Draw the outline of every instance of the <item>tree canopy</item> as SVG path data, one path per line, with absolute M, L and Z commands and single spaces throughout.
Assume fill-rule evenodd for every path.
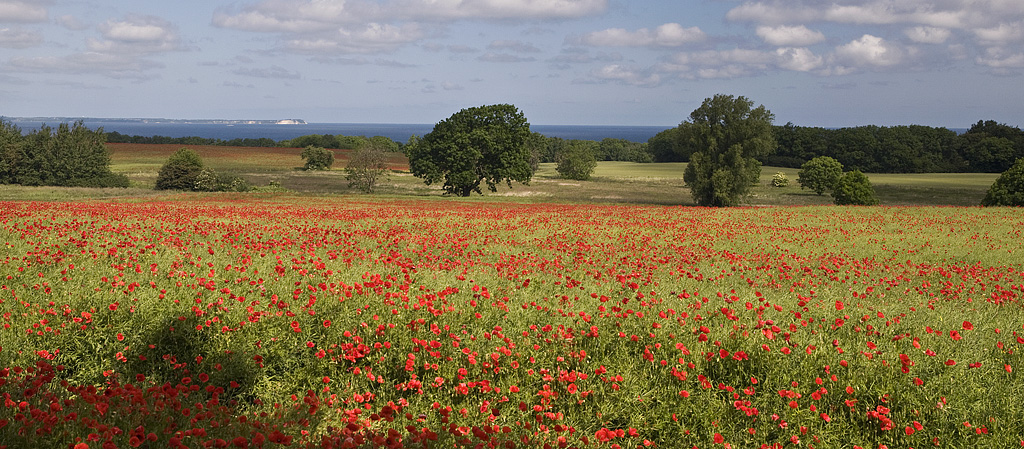
M 857 170 L 853 170 L 842 175 L 836 183 L 832 193 L 836 205 L 863 205 L 867 206 L 879 204 L 879 201 L 871 184 L 867 176 Z
M 528 183 L 532 177 L 530 140 L 531 136 L 530 126 L 525 117 L 514 105 L 498 104 L 464 109 L 435 125 L 433 130 L 408 148 L 407 153 L 413 175 L 422 178 L 427 185 L 441 184 L 445 193 L 466 197 L 473 192 L 482 193 L 481 184 L 485 184 L 493 193 L 498 183 L 505 182 L 510 188 L 512 181 Z
M 834 189 L 837 182 L 843 174 L 843 165 L 833 158 L 826 156 L 818 156 L 802 165 L 798 175 L 798 183 L 804 188 L 813 190 L 816 194 L 821 195 Z
M 129 183 L 128 177 L 110 172 L 110 153 L 105 144 L 105 134 L 101 129 L 94 131 L 86 128 L 82 122 L 77 122 L 72 125 L 61 123 L 56 130 L 46 125 L 26 136 L 22 136 L 18 128 L 4 121 L 0 122 L 0 182 L 34 186 L 118 187 L 127 187 Z
M 759 179 L 761 163 L 756 159 L 769 153 L 777 146 L 771 132 L 774 116 L 763 105 L 753 108 L 753 102 L 742 96 L 719 95 L 704 100 L 702 105 L 691 113 L 690 118 L 679 125 L 677 136 L 684 151 L 692 154 L 683 178 L 690 187 L 694 199 L 699 205 L 720 207 L 737 205 L 741 199 Z
M 982 206 L 1014 206 L 1019 207 L 1024 206 L 1024 157 L 1016 160 L 1013 166 L 999 176 L 987 192 L 982 202 Z
M 587 141 L 580 141 L 571 141 L 559 154 L 556 170 L 563 178 L 575 180 L 588 180 L 596 167 L 597 162 L 593 145 L 589 145 Z
M 301 154 L 301 158 L 305 161 L 303 169 L 308 171 L 313 170 L 329 170 L 334 163 L 335 157 L 333 152 L 325 148 L 311 145 L 307 145 Z
M 165 163 L 159 170 L 155 186 L 157 190 L 194 190 L 196 186 L 196 182 L 204 167 L 203 162 L 198 154 L 194 150 L 187 148 L 181 148 L 171 155 Z

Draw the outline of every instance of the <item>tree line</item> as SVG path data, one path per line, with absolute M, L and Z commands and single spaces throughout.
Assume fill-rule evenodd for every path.
M 877 126 L 864 126 L 833 129 L 797 126 L 791 123 L 771 128 L 777 144 L 773 152 L 757 157 L 764 165 L 781 167 L 798 168 L 815 157 L 824 156 L 833 158 L 849 169 L 872 173 L 941 173 L 974 172 L 996 173 L 1005 171 L 1024 155 L 1024 131 L 1016 127 L 989 120 L 978 122 L 962 135 L 946 128 L 913 125 L 887 127 Z M 656 162 L 687 162 L 700 148 L 680 140 L 678 128 L 671 128 L 649 139 L 648 148 Z

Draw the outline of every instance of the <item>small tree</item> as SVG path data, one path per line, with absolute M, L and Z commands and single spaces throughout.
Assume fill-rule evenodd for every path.
M 309 145 L 302 151 L 301 156 L 305 161 L 304 170 L 329 170 L 334 162 L 334 153 L 326 148 Z
M 388 147 L 372 141 L 355 151 L 345 169 L 349 183 L 349 187 L 355 187 L 366 193 L 372 193 L 379 181 L 388 176 L 387 155 L 386 151 Z
M 818 156 L 803 164 L 798 174 L 798 182 L 801 186 L 801 189 L 806 188 L 810 189 L 819 195 L 823 194 L 834 189 L 837 182 L 843 175 L 843 165 L 833 158 L 826 156 Z
M 836 183 L 832 194 L 835 204 L 840 205 L 878 205 L 879 201 L 869 180 L 859 169 L 843 174 Z
M 593 145 L 590 141 L 573 140 L 568 143 L 558 156 L 557 171 L 563 178 L 575 180 L 588 180 L 596 167 L 597 163 L 594 150 Z
M 196 182 L 198 177 L 204 168 L 203 162 L 198 154 L 193 150 L 186 148 L 181 148 L 175 152 L 159 170 L 156 182 L 156 190 L 194 190 L 196 186 Z
M 1024 158 L 1019 158 L 1009 169 L 1001 174 L 992 185 L 987 192 L 981 204 L 986 207 L 995 206 L 1012 206 L 1019 207 L 1024 206 Z

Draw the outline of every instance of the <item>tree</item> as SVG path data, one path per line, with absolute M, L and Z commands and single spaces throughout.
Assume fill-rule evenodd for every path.
M 556 170 L 563 178 L 577 180 L 588 180 L 596 167 L 597 163 L 592 142 L 588 141 L 573 140 L 563 149 L 559 155 Z
M 869 180 L 863 173 L 858 170 L 854 170 L 843 174 L 836 183 L 832 194 L 835 204 L 840 205 L 878 205 L 879 201 Z
M 204 169 L 204 165 L 199 155 L 194 150 L 186 148 L 181 148 L 171 155 L 158 172 L 156 183 L 156 190 L 195 190 L 197 179 Z
M 497 183 L 504 182 L 511 188 L 512 180 L 527 184 L 534 173 L 530 165 L 531 152 L 529 145 L 531 134 L 529 124 L 524 116 L 514 105 L 499 104 L 464 109 L 435 125 L 433 130 L 407 150 L 411 172 L 429 185 L 439 182 L 446 194 L 468 196 L 473 192 L 482 193 L 481 184 L 485 183 L 491 191 L 496 191 Z
M 776 172 L 772 178 L 771 185 L 778 188 L 785 187 L 789 185 L 789 179 L 784 172 Z
M 690 118 L 679 125 L 678 137 L 685 152 L 692 151 L 692 156 L 684 174 L 684 181 L 690 186 L 693 197 L 700 206 L 735 206 L 759 179 L 761 164 L 756 158 L 765 156 L 776 147 L 772 132 L 772 123 L 774 116 L 762 105 L 752 109 L 753 103 L 744 97 L 736 97 L 718 94 L 712 98 L 705 99 L 702 105 L 691 113 Z
M 301 158 L 305 160 L 304 170 L 329 170 L 333 164 L 335 158 L 333 152 L 322 147 L 310 145 L 305 147 L 301 154 Z
M 803 164 L 800 169 L 797 181 L 801 185 L 801 189 L 805 188 L 813 190 L 816 194 L 821 195 L 834 189 L 837 182 L 843 174 L 843 165 L 833 158 L 826 156 L 818 156 Z
M 15 183 L 15 177 L 18 164 L 18 157 L 22 140 L 21 130 L 16 126 L 0 117 L 0 184 L 10 184 Z
M 80 120 L 72 125 L 61 123 L 56 130 L 46 125 L 22 138 L 17 128 L 3 123 L 0 141 L 0 180 L 13 183 L 36 186 L 127 187 L 130 183 L 126 176 L 112 173 L 110 169 L 110 155 L 105 143 L 106 135 L 101 129 L 94 131 L 87 128 Z
M 1024 206 L 1024 157 L 1016 160 L 1013 166 L 999 176 L 989 189 L 981 204 L 986 207 L 995 206 L 1012 206 L 1019 207 Z
M 381 178 L 386 177 L 388 172 L 387 153 L 389 147 L 372 141 L 355 151 L 345 169 L 347 178 L 350 182 L 348 187 L 356 187 L 366 193 L 372 193 Z

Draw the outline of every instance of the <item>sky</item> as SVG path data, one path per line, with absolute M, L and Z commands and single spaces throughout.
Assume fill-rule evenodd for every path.
M 965 128 L 982 119 L 1024 126 L 1024 0 L 638 0 L 0 0 L 0 117 L 139 117 L 193 119 L 300 119 L 323 123 L 435 123 L 464 108 L 497 103 L 515 104 L 534 125 L 677 125 L 707 98 L 720 94 L 743 96 L 773 112 L 776 124 L 793 123 L 800 126 L 919 125 Z

